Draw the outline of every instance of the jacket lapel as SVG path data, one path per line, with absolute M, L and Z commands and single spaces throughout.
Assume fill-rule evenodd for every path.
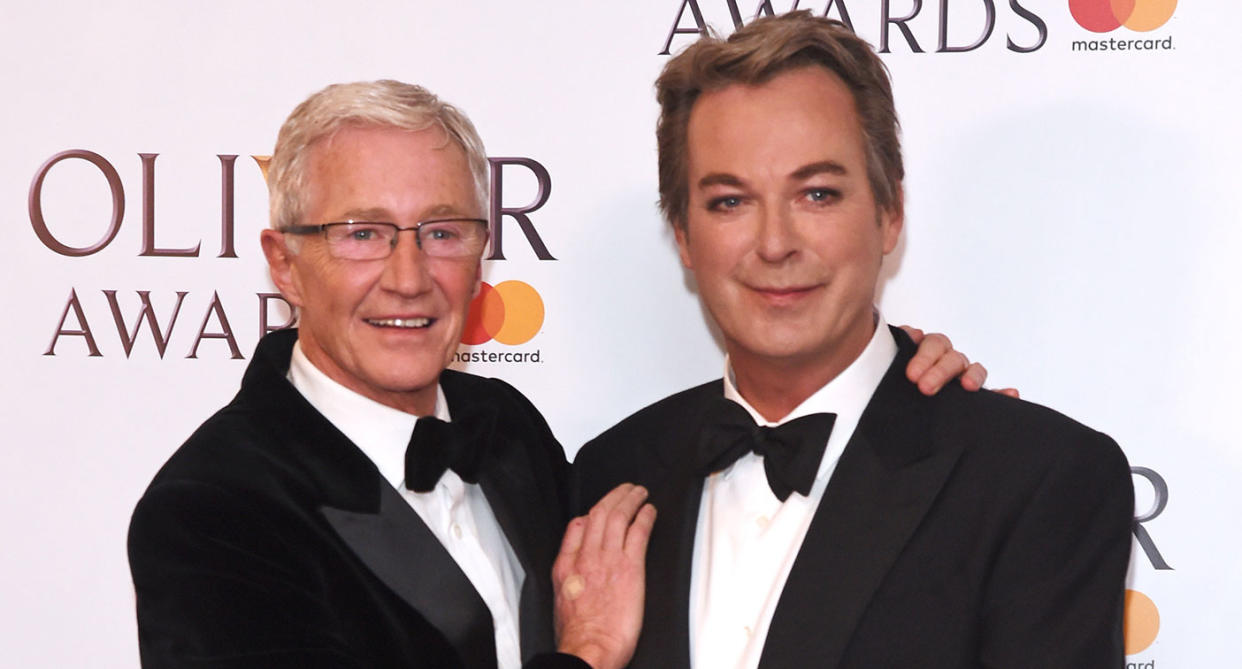
M 492 619 L 487 606 L 438 540 L 396 490 L 385 482 L 379 481 L 381 488 L 379 513 L 357 512 L 325 506 L 320 509 L 321 513 L 345 543 L 377 577 L 440 631 L 452 644 L 468 667 L 495 667 L 496 655 Z
M 690 663 L 690 631 L 689 626 L 690 592 L 695 536 L 704 479 L 679 470 L 669 474 L 669 480 L 648 487 L 652 494 L 648 501 L 656 507 L 658 515 L 649 544 L 647 559 L 646 593 L 643 631 L 632 662 L 633 667 L 688 667 Z
M 530 463 L 521 461 L 523 451 L 506 435 L 497 434 L 492 449 L 490 463 L 480 475 L 480 485 L 505 536 L 522 566 L 525 575 L 521 589 L 519 607 L 520 643 L 524 659 L 538 650 L 551 650 L 555 645 L 551 616 L 552 606 L 550 580 L 550 570 L 559 541 L 559 528 L 550 527 L 546 519 L 550 515 L 547 509 L 540 508 L 540 499 L 533 492 L 539 489 L 532 475 Z
M 883 579 L 929 509 L 957 461 L 961 449 L 934 441 L 930 408 L 935 399 L 924 398 L 903 374 L 913 347 L 903 335 L 897 335 L 900 351 L 865 411 L 834 472 L 789 575 L 770 626 L 760 663 L 761 669 L 784 667 L 837 667 L 860 618 Z
M 678 425 L 652 431 L 660 436 L 660 442 L 653 450 L 655 459 L 650 468 L 654 472 L 648 481 L 641 481 L 651 492 L 650 502 L 656 507 L 658 515 L 649 544 L 646 563 L 647 581 L 643 631 L 631 667 L 690 667 L 690 592 L 696 532 L 704 482 L 696 467 L 691 446 L 699 440 L 707 407 L 721 395 L 722 382 L 713 382 L 696 389 L 683 411 L 677 417 Z

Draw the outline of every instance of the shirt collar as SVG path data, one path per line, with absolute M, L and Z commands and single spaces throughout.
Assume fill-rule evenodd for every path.
M 287 378 L 309 403 L 361 450 L 376 466 L 383 477 L 399 491 L 404 484 L 405 452 L 418 417 L 382 404 L 355 392 L 338 383 L 314 365 L 303 353 L 299 341 L 294 344 Z M 437 382 L 434 417 L 448 422 L 450 418 L 447 402 L 442 389 Z
M 881 314 L 875 311 L 875 332 L 862 352 L 848 367 L 792 410 L 788 415 L 777 421 L 768 421 L 741 396 L 736 387 L 734 374 L 728 356 L 725 361 L 724 396 L 745 408 L 757 425 L 776 426 L 800 417 L 819 412 L 837 413 L 837 424 L 855 425 L 896 355 L 897 349 L 896 343 Z

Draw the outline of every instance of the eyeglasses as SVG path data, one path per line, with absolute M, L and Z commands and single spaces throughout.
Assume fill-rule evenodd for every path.
M 460 218 L 446 218 L 423 221 L 411 227 L 401 227 L 389 222 L 353 221 L 334 222 L 316 225 L 291 225 L 280 232 L 299 235 L 323 234 L 330 254 L 338 259 L 359 260 L 374 260 L 388 258 L 396 245 L 399 232 L 414 231 L 417 246 L 428 256 L 435 258 L 460 258 L 480 255 L 488 240 L 488 221 L 484 219 Z

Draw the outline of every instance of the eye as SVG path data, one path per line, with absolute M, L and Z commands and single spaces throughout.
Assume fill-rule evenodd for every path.
M 840 196 L 840 192 L 834 189 L 828 188 L 810 188 L 805 191 L 805 198 L 813 203 L 828 203 L 837 200 Z
M 459 230 L 454 226 L 450 224 L 436 224 L 438 225 L 425 227 L 420 234 L 424 240 L 433 241 L 448 241 L 456 239 L 462 236 Z
M 706 208 L 710 211 L 725 211 L 735 209 L 739 207 L 743 204 L 743 197 L 735 195 L 726 195 L 709 200 Z
M 372 244 L 387 241 L 392 237 L 391 227 L 383 223 L 360 223 L 352 222 L 338 226 L 332 226 L 329 230 L 329 240 L 335 243 Z

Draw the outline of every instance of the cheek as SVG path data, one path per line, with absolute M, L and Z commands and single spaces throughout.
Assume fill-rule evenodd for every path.
M 328 265 L 324 265 L 302 275 L 303 296 L 306 303 L 315 311 L 338 314 L 355 311 L 364 301 L 378 279 L 378 273 L 371 268 L 365 267 L 344 268 Z
M 687 244 L 687 254 L 692 262 L 696 273 L 706 273 L 715 274 L 728 273 L 732 267 L 736 266 L 746 254 L 751 245 L 746 237 L 741 234 L 740 226 L 734 226 L 733 230 L 718 230 L 702 231 L 690 237 Z
M 452 305 L 468 304 L 477 291 L 479 283 L 479 266 L 475 264 L 468 264 L 458 265 L 454 264 L 435 268 L 432 273 L 433 279 L 447 299 Z

